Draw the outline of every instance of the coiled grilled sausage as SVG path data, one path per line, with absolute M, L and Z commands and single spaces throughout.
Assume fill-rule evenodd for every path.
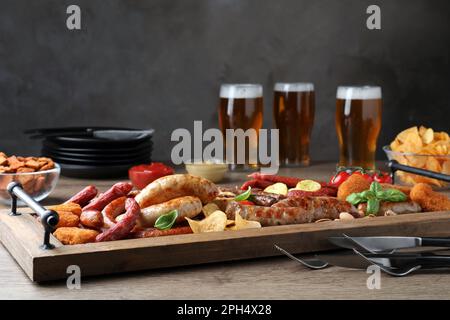
M 140 210 L 139 206 L 136 201 L 132 198 L 127 198 L 125 204 L 126 212 L 123 218 L 113 226 L 97 236 L 96 239 L 97 242 L 118 240 L 126 238 L 134 227 L 139 216 Z

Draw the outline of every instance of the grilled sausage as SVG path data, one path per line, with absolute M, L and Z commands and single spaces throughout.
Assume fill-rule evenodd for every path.
M 81 213 L 80 217 L 80 221 L 83 226 L 94 229 L 101 230 L 101 227 L 102 229 L 104 223 L 103 216 L 101 212 L 97 210 L 85 210 Z
M 117 221 L 116 220 L 117 217 L 125 212 L 125 203 L 127 198 L 128 197 L 124 196 L 118 198 L 114 200 L 105 207 L 102 211 L 104 224 L 104 228 L 109 228 L 113 226 Z
M 140 210 L 139 206 L 136 201 L 132 198 L 127 198 L 125 204 L 126 212 L 123 218 L 113 226 L 97 236 L 96 237 L 97 242 L 118 240 L 123 239 L 128 236 L 131 231 L 135 226 L 137 220 L 139 216 Z
M 355 208 L 350 204 L 332 197 L 305 197 L 301 198 L 290 198 L 282 200 L 270 207 L 243 205 L 234 201 L 230 202 L 227 207 L 226 212 L 229 219 L 234 219 L 235 214 L 239 213 L 244 219 L 256 221 L 260 222 L 262 226 L 268 226 L 309 223 L 321 219 L 338 219 L 341 212 L 348 212 L 356 217 L 358 214 Z
M 139 225 L 145 227 L 153 227 L 156 221 L 160 216 L 169 212 L 173 210 L 178 210 L 178 215 L 177 222 L 185 221 L 185 217 L 192 218 L 199 214 L 202 210 L 202 203 L 199 198 L 190 196 L 176 198 L 159 204 L 156 204 L 142 209 L 139 219 Z
M 154 181 L 145 187 L 135 198 L 141 208 L 144 208 L 152 205 L 161 203 L 176 198 L 186 196 L 196 196 L 205 204 L 213 200 L 218 195 L 219 191 L 216 185 L 209 180 L 199 177 L 186 174 L 177 174 L 173 175 L 165 176 Z
M 79 204 L 82 208 L 86 205 L 96 196 L 98 192 L 95 186 L 90 185 L 86 187 L 72 197 L 64 203 L 74 203 Z
M 317 196 L 321 196 L 336 197 L 337 193 L 337 188 L 329 186 L 325 186 L 327 187 L 322 187 L 317 191 L 305 191 L 301 190 L 293 189 L 288 192 L 287 197 L 302 197 L 309 196 L 313 197 Z
M 120 197 L 125 196 L 131 191 L 132 187 L 131 183 L 125 182 L 121 182 L 114 185 L 107 191 L 101 195 L 96 199 L 83 208 L 83 210 L 96 210 L 100 211 L 104 209 L 107 204 L 116 199 Z
M 273 184 L 273 182 L 261 180 L 259 180 L 253 179 L 255 180 L 251 180 L 244 182 L 240 188 L 242 190 L 247 190 L 249 187 L 254 188 L 264 189 L 269 186 Z
M 131 238 L 144 238 L 155 237 L 172 235 L 189 234 L 193 232 L 189 226 L 183 226 L 181 227 L 176 227 L 166 230 L 161 230 L 154 228 L 150 228 L 142 230 L 137 231 L 133 231 L 131 234 Z
M 422 210 L 421 206 L 417 203 L 413 201 L 406 201 L 402 202 L 381 202 L 379 210 L 377 214 L 378 216 L 382 216 L 386 215 L 386 212 L 391 211 L 397 214 L 404 214 L 421 212 Z M 367 203 L 362 203 L 358 205 L 358 210 L 361 215 L 365 215 L 367 208 Z

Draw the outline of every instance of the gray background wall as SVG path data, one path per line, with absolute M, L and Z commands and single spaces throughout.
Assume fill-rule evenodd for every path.
M 383 130 L 378 144 L 387 144 L 398 131 L 411 125 L 424 124 L 440 130 L 450 130 L 450 69 L 449 65 L 450 5 L 448 0 L 399 0 L 393 1 L 353 0 L 83 0 L 0 0 L 0 150 L 12 153 L 29 154 L 39 152 L 39 143 L 26 138 L 21 131 L 31 127 L 97 125 L 152 127 L 156 129 L 154 154 L 156 159 L 168 159 L 171 151 L 170 134 L 173 129 L 181 127 L 192 128 L 194 120 L 203 120 L 205 127 L 217 127 L 218 90 L 221 82 L 258 82 L 265 86 L 265 127 L 272 127 L 272 88 L 274 81 L 312 81 L 316 87 L 316 119 L 313 136 L 312 159 L 337 159 L 337 143 L 334 126 L 335 90 L 339 84 L 375 83 L 382 86 L 384 99 Z M 379 4 L 382 10 L 382 31 L 370 31 L 365 28 L 366 9 L 369 4 Z M 66 6 L 77 3 L 82 9 L 82 31 L 66 30 Z

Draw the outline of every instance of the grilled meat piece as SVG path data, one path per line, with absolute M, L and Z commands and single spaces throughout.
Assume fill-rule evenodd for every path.
M 236 213 L 239 213 L 244 219 L 256 221 L 260 222 L 262 226 L 269 226 L 308 223 L 321 219 L 338 219 L 341 212 L 348 212 L 356 217 L 359 216 L 357 210 L 350 204 L 332 197 L 306 197 L 302 198 L 290 198 L 281 200 L 270 207 L 244 205 L 234 201 L 229 202 L 226 211 L 227 215 L 229 219 L 234 219 Z
M 380 202 L 380 208 L 377 214 L 378 216 L 382 216 L 386 215 L 386 212 L 391 211 L 397 214 L 404 214 L 421 212 L 422 210 L 421 206 L 417 203 L 413 201 L 406 201 L 402 202 Z M 362 203 L 358 205 L 358 210 L 362 216 L 365 214 L 367 209 L 367 203 Z
M 269 207 L 281 200 L 287 198 L 283 195 L 271 193 L 269 193 L 262 191 L 256 190 L 254 191 L 252 190 L 251 196 L 249 200 L 256 204 L 254 205 Z

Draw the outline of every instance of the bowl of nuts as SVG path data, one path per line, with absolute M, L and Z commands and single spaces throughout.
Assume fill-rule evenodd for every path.
M 40 201 L 46 198 L 54 189 L 58 181 L 60 173 L 60 166 L 51 159 L 44 157 L 32 157 L 8 156 L 4 153 L 0 152 L 0 203 L 9 204 L 11 199 L 7 189 L 8 184 L 11 182 L 17 182 L 21 184 L 25 192 L 35 200 Z M 19 200 L 18 205 L 23 205 Z

